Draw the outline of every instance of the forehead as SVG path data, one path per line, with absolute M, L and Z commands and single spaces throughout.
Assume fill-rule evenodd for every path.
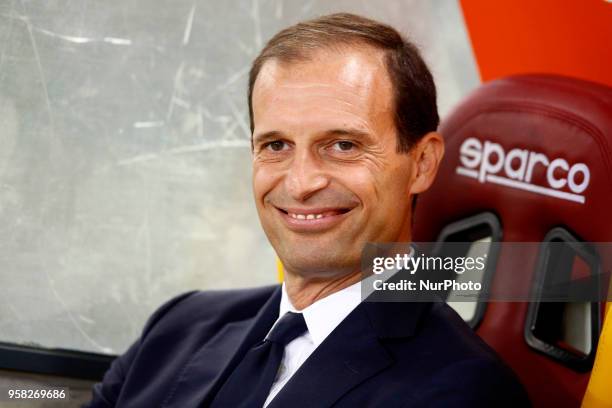
M 268 126 L 272 120 L 275 124 L 286 121 L 297 120 L 302 124 L 315 113 L 319 122 L 323 120 L 326 112 L 337 120 L 350 120 L 375 121 L 381 119 L 379 115 L 390 115 L 393 103 L 391 82 L 385 64 L 383 52 L 369 47 L 354 47 L 341 50 L 320 50 L 315 52 L 305 61 L 286 63 L 272 59 L 264 64 L 256 80 L 253 91 L 253 108 L 255 127 Z

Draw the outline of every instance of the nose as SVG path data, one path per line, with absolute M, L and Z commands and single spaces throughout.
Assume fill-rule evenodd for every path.
M 285 180 L 287 192 L 294 200 L 301 202 L 305 201 L 314 194 L 328 186 L 329 180 L 322 167 L 323 163 L 314 155 L 316 154 L 305 148 L 295 152 Z

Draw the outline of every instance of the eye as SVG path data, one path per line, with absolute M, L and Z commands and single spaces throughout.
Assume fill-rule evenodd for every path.
M 266 143 L 263 148 L 270 150 L 275 151 L 282 151 L 287 146 L 286 143 L 280 140 L 276 140 Z
M 334 150 L 341 151 L 348 151 L 352 150 L 355 146 L 354 142 L 344 140 L 342 141 L 338 141 L 333 144 L 333 146 Z

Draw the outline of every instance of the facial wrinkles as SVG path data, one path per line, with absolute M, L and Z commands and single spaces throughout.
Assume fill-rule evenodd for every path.
M 361 129 L 373 135 L 374 143 L 359 143 L 355 155 L 348 155 L 344 157 L 325 150 L 331 148 L 328 144 L 334 141 L 323 134 L 319 135 L 313 134 L 306 138 L 301 137 L 295 140 L 295 145 L 289 156 L 282 156 L 261 161 L 278 162 L 275 172 L 277 172 L 282 168 L 286 170 L 291 166 L 293 154 L 303 154 L 316 155 L 310 159 L 317 161 L 321 171 L 325 172 L 331 179 L 341 185 L 346 176 L 346 166 L 355 165 L 353 172 L 361 167 L 368 168 L 370 177 L 374 177 L 389 165 L 387 158 L 388 153 L 395 154 L 395 135 L 382 138 L 376 136 L 376 130 L 372 129 L 369 122 L 357 114 L 340 109 L 334 109 L 326 112 L 333 117 L 343 116 L 347 119 L 343 122 L 350 127 Z M 345 137 L 339 135 L 338 139 L 350 139 L 350 134 Z M 259 161 L 260 157 L 257 153 L 254 160 Z M 304 131 L 312 130 L 307 125 Z M 284 172 L 276 174 L 279 178 Z M 318 192 L 313 196 L 319 196 Z M 326 190 L 332 188 L 327 186 Z
M 333 129 L 348 129 L 352 128 L 369 133 L 375 138 L 394 129 L 392 119 L 380 120 L 381 116 L 390 115 L 387 111 L 365 105 L 364 98 L 358 97 L 352 92 L 345 92 L 346 96 L 338 96 L 338 90 L 334 94 L 322 92 L 312 93 L 301 93 L 289 92 L 281 90 L 274 97 L 274 103 L 279 107 L 270 113 L 270 117 L 259 115 L 258 120 L 261 131 L 267 130 L 267 122 L 276 124 L 274 130 L 279 130 L 290 138 L 296 135 L 317 135 Z
M 267 62 L 262 69 L 257 80 L 256 91 L 276 99 L 285 89 L 291 97 L 310 96 L 324 96 L 327 90 L 335 95 L 342 94 L 341 103 L 346 103 L 350 101 L 372 101 L 372 106 L 367 107 L 373 112 L 386 111 L 390 108 L 386 100 L 382 104 L 380 100 L 375 101 L 368 96 L 375 92 L 375 88 L 387 88 L 390 93 L 391 89 L 382 54 L 378 54 L 376 65 L 364 63 L 363 55 L 349 55 L 340 67 L 322 68 L 315 64 L 313 69 L 308 71 L 302 75 L 296 74 L 304 66 L 312 65 L 318 58 L 302 63 L 286 65 L 274 60 Z M 338 69 L 338 73 L 333 80 L 326 82 L 320 82 L 319 76 L 324 75 L 327 69 Z M 297 90 L 318 89 L 320 92 L 297 92 Z M 322 51 L 320 55 L 324 58 L 328 52 Z
M 347 209 L 355 207 L 359 202 L 358 198 L 352 193 L 343 189 L 331 187 L 321 190 L 299 205 L 306 205 L 310 207 L 331 208 L 343 208 Z M 295 207 L 297 203 L 290 199 L 282 184 L 279 187 L 271 191 L 264 197 L 264 201 L 279 208 L 286 208 Z
M 376 138 L 374 143 L 356 140 L 356 152 L 343 155 L 333 151 L 333 144 L 338 140 L 351 140 L 351 136 L 328 136 L 324 134 L 311 136 L 307 139 L 296 140 L 295 144 L 287 154 L 275 156 L 273 154 L 269 156 L 257 146 L 252 160 L 262 163 L 274 163 L 274 171 L 278 177 L 290 168 L 296 155 L 313 155 L 307 160 L 314 160 L 319 170 L 329 175 L 333 179 L 343 179 L 347 176 L 346 171 L 346 166 L 352 166 L 354 171 L 362 167 L 367 168 L 373 175 L 382 171 L 389 165 L 388 154 L 395 154 L 395 139 L 393 134 L 386 138 L 390 140 L 385 143 Z M 362 126 L 352 123 L 351 127 L 369 130 L 367 123 Z
M 385 154 L 390 149 L 395 151 L 395 136 L 381 138 L 382 134 L 395 133 L 392 118 L 389 114 L 388 98 L 374 98 L 370 96 L 374 91 L 390 86 L 387 80 L 381 81 L 380 78 L 387 78 L 386 71 L 384 76 L 379 75 L 379 69 L 385 69 L 381 57 L 380 63 L 366 70 L 360 56 L 351 56 L 341 67 L 333 82 L 323 82 L 318 79 L 316 67 L 300 76 L 296 84 L 294 73 L 299 70 L 299 64 L 292 70 L 273 61 L 268 62 L 260 74 L 258 84 L 260 100 L 267 99 L 278 107 L 270 118 L 272 123 L 278 123 L 279 117 L 286 123 L 280 126 L 280 131 L 286 131 L 290 139 L 299 133 L 302 140 L 301 148 L 306 147 L 316 153 L 317 130 L 324 131 L 333 128 L 353 127 L 377 136 L 378 140 L 384 139 L 385 143 L 366 144 L 360 147 L 363 152 L 355 158 L 334 158 L 321 163 L 335 180 L 337 175 L 341 185 L 343 166 L 352 162 L 358 165 L 364 164 L 376 173 L 388 165 Z M 256 122 L 265 126 L 267 118 L 259 116 Z M 301 137 L 306 134 L 310 134 L 307 141 Z M 294 124 L 292 118 L 299 118 Z M 386 114 L 385 120 L 379 120 Z M 313 118 L 306 122 L 304 118 Z M 378 129 L 374 129 L 374 124 L 378 125 Z
M 298 87 L 289 84 L 277 86 L 274 92 L 267 92 L 274 101 L 279 103 L 290 102 L 291 104 L 286 106 L 295 108 L 310 103 L 320 108 L 322 103 L 329 103 L 329 107 L 338 105 L 343 107 L 347 107 L 360 113 L 379 110 L 365 104 L 367 99 L 357 90 L 352 88 L 342 89 L 326 85 L 314 85 L 308 87 L 309 91 L 305 92 L 303 87 Z

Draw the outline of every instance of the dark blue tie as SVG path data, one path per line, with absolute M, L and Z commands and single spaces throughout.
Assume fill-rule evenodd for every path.
M 272 385 L 277 375 L 286 345 L 297 337 L 303 334 L 307 329 L 303 315 L 299 313 L 287 312 L 274 326 L 265 340 L 248 351 L 245 356 L 228 378 L 217 394 L 211 405 L 214 408 L 261 408 L 266 400 Z

